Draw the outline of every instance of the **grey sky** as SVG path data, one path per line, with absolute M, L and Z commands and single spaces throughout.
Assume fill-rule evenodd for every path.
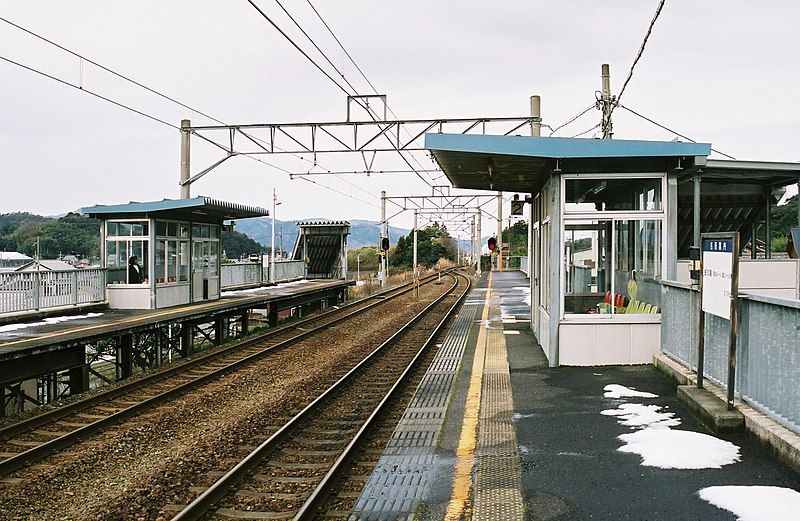
M 316 5 L 379 90 L 388 94 L 390 106 L 402 117 L 526 116 L 530 94 L 541 94 L 545 124 L 557 125 L 593 102 L 602 62 L 611 63 L 613 91 L 619 90 L 658 2 L 536 1 L 521 2 L 449 1 L 315 1 Z M 1 15 L 229 123 L 344 120 L 346 98 L 243 0 L 227 2 L 170 1 L 1 2 Z M 693 138 L 741 159 L 800 161 L 800 61 L 799 2 L 708 1 L 668 0 L 622 102 Z M 0 212 L 24 210 L 52 215 L 91 204 L 178 196 L 179 138 L 178 132 L 0 61 L 3 94 L 0 105 Z M 269 206 L 274 185 L 282 202 L 279 217 L 377 218 L 379 210 L 288 176 L 245 158 L 235 158 L 198 182 L 192 192 L 244 203 Z M 0 22 L 0 54 L 77 83 L 81 74 L 78 60 Z M 198 125 L 209 121 L 85 65 L 83 86 L 177 124 L 186 116 Z M 362 93 L 369 90 L 303 0 L 283 2 Z M 347 178 L 376 196 L 382 188 L 392 195 L 424 193 L 426 187 L 411 175 Z M 614 124 L 617 138 L 670 140 L 674 136 L 617 109 Z M 219 158 L 218 152 L 193 141 L 193 173 Z M 301 42 L 274 0 L 259 0 L 259 5 Z M 592 111 L 558 135 L 574 135 L 599 122 L 599 111 Z M 361 169 L 360 158 L 319 158 L 328 167 Z M 367 200 L 368 196 L 335 178 L 315 177 L 318 181 Z M 296 171 L 309 168 L 298 159 L 268 159 Z M 399 159 L 387 155 L 378 168 L 399 167 Z M 410 215 L 392 224 L 408 226 Z

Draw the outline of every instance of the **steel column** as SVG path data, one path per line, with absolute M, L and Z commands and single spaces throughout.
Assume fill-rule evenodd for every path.
M 180 194 L 182 199 L 186 199 L 190 198 L 190 186 L 189 182 L 190 174 L 190 131 L 188 130 L 191 125 L 190 120 L 185 119 L 181 121 L 181 152 L 180 173 L 181 189 Z

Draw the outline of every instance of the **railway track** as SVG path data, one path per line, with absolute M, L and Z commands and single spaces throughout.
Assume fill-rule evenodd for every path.
M 265 357 L 281 349 L 292 345 L 319 332 L 379 306 L 413 290 L 413 283 L 408 283 L 323 313 L 313 315 L 284 326 L 253 335 L 187 361 L 117 386 L 104 392 L 71 402 L 63 406 L 0 428 L 0 477 L 5 476 L 121 422 Z M 420 282 L 432 283 L 438 276 L 433 274 Z
M 253 441 L 258 445 L 228 471 L 219 477 L 174 517 L 174 521 L 205 519 L 311 519 L 320 514 L 319 509 L 337 486 L 340 478 L 352 462 L 355 454 L 405 385 L 408 379 L 470 289 L 471 284 L 467 276 L 452 273 L 453 282 L 447 291 L 430 304 L 387 340 L 372 350 L 370 354 L 283 425 L 275 428 L 265 441 Z

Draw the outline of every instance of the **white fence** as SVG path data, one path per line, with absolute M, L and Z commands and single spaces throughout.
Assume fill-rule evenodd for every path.
M 106 301 L 106 270 L 99 268 L 59 271 L 29 271 L 0 273 L 0 315 L 10 313 L 29 311 L 64 306 L 101 302 Z
M 221 265 L 221 286 L 222 290 L 237 288 L 257 287 L 270 282 L 269 269 L 269 263 L 265 260 L 264 267 L 259 263 L 237 263 Z M 275 273 L 274 282 L 278 283 L 301 279 L 305 276 L 305 263 L 301 260 L 284 260 L 275 262 Z
M 735 392 L 743 399 L 800 433 L 800 300 L 753 294 L 741 294 L 739 301 L 739 322 Z M 697 291 L 691 290 L 689 285 L 677 282 L 662 281 L 662 351 L 692 370 L 697 370 L 697 322 L 699 301 Z M 706 313 L 706 328 L 704 338 L 704 375 L 722 387 L 727 388 L 728 370 L 729 321 Z

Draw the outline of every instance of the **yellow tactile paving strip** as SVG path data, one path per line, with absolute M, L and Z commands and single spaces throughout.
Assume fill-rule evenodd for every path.
M 521 489 L 522 488 L 517 438 L 512 418 L 514 410 L 510 376 L 505 339 L 500 318 L 499 302 L 492 299 L 488 324 L 497 324 L 488 328 L 478 435 L 476 479 L 473 520 L 514 520 L 523 519 L 525 510 Z M 487 323 L 482 323 L 481 328 L 487 328 Z
M 452 520 L 468 518 L 486 520 L 512 520 L 523 519 L 525 510 L 521 489 L 520 465 L 516 433 L 512 420 L 513 410 L 513 400 L 505 340 L 500 317 L 499 299 L 493 296 L 492 278 L 490 274 L 478 336 L 460 438 L 456 453 L 457 458 L 452 492 L 445 519 Z

